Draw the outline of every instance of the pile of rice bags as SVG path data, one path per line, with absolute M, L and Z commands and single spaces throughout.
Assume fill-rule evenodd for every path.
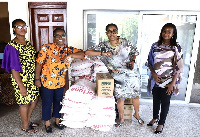
M 72 81 L 75 82 L 80 79 L 86 79 L 90 81 L 93 81 L 94 80 L 94 76 L 90 75 L 92 74 L 92 69 L 94 65 L 94 61 L 92 60 L 86 59 L 84 60 L 74 59 L 71 64 L 70 68 L 71 72 L 70 74 L 72 78 Z
M 63 118 L 62 124 L 63 124 L 68 127 L 73 128 L 82 128 L 86 126 L 86 123 L 89 117 L 89 106 L 92 100 L 93 97 L 94 99 L 95 92 L 95 88 L 96 84 L 89 81 L 88 80 L 80 79 L 66 91 L 64 98 L 62 102 L 62 108 L 60 111 L 60 113 L 64 113 Z
M 105 131 L 109 131 L 112 127 L 115 122 L 115 101 L 114 97 L 100 97 L 96 96 L 95 92 L 96 84 L 95 80 L 96 78 L 96 73 L 108 73 L 108 71 L 106 67 L 102 61 L 98 59 L 90 60 L 87 59 L 83 60 L 75 60 L 77 59 L 73 60 L 70 69 L 71 67 L 71 76 L 73 77 L 74 83 L 66 92 L 64 98 L 62 102 L 62 108 L 60 112 L 60 113 L 64 113 L 63 118 L 62 124 L 63 124 L 68 127 L 73 128 L 78 128 L 89 127 L 96 130 Z
M 87 127 L 91 127 L 93 129 L 103 131 L 109 131 L 115 123 L 115 116 L 116 118 L 115 109 L 115 101 L 114 97 L 101 97 L 95 96 L 92 100 L 90 104 L 89 105 L 89 114 L 90 116 L 87 121 Z

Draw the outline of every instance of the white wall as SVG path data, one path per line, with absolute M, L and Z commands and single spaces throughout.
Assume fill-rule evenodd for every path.
M 198 0 L 190 0 L 185 2 L 184 0 L 169 0 L 165 1 L 157 0 L 107 0 L 49 0 L 45 1 L 37 0 L 7 0 L 8 4 L 9 11 L 9 15 L 10 25 L 14 19 L 19 18 L 24 19 L 22 20 L 26 21 L 27 25 L 29 25 L 29 19 L 28 2 L 67 2 L 67 24 L 68 42 L 69 46 L 72 46 L 83 49 L 83 12 L 84 10 L 93 9 L 100 9 L 121 10 L 193 10 L 200 11 Z M 30 33 L 29 28 L 28 30 L 27 37 L 25 38 L 29 39 Z M 4 1 L 0 0 L 0 2 L 7 2 L 5 1 Z M 10 38 L 14 38 L 13 34 Z M 12 27 L 11 29 L 11 35 L 12 33 Z
M 14 0 L 11 2 L 12 1 L 8 1 L 9 18 L 10 26 L 10 30 L 11 38 L 12 40 L 15 36 L 13 35 L 12 22 L 14 20 L 19 18 L 25 21 L 28 26 L 29 26 L 29 20 L 28 7 L 28 3 L 24 1 L 20 0 Z M 28 29 L 28 34 L 27 32 L 26 37 L 29 41 L 30 37 L 29 39 L 30 30 L 29 32 L 30 26 Z

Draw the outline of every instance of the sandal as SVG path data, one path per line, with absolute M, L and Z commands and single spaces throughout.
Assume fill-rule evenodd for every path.
M 66 127 L 64 125 L 59 123 L 60 124 L 56 124 L 56 123 L 55 121 L 55 125 L 58 129 L 62 130 Z
M 164 126 L 164 124 L 161 130 L 159 131 L 157 131 L 157 129 L 159 125 L 158 125 L 154 133 L 157 134 L 161 134 L 163 130 Z
M 153 123 L 152 120 L 146 125 L 148 126 L 153 126 L 154 123 L 158 123 L 159 120 L 157 118 Z M 151 124 L 151 122 L 152 122 L 152 123 Z
M 121 127 L 122 126 L 124 122 L 116 122 L 115 127 Z
M 30 122 L 30 126 L 34 128 L 35 127 L 39 126 L 39 124 L 37 123 Z
M 133 115 L 136 120 L 138 120 L 138 122 L 141 126 L 142 124 L 143 126 L 144 122 L 141 118 L 139 120 Z
M 28 125 L 30 126 L 26 129 L 24 129 L 22 128 L 23 131 L 30 133 L 36 133 L 38 131 L 32 128 L 32 126 Z M 34 130 L 32 131 L 34 132 L 30 132 L 30 130 Z

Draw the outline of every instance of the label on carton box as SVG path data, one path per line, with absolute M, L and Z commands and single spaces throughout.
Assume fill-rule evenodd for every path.
M 110 74 L 111 73 L 97 73 L 96 75 L 96 79 L 97 95 L 100 96 L 113 96 L 114 84 L 114 80 Z
M 124 119 L 132 119 L 133 105 L 124 105 Z
M 126 98 L 124 102 L 124 104 L 133 104 L 132 99 L 130 98 Z

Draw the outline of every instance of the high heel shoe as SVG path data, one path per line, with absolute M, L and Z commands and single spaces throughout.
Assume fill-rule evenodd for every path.
M 159 120 L 158 119 L 152 123 L 150 123 L 151 121 L 146 125 L 148 126 L 153 126 L 153 124 L 158 122 Z
M 164 124 L 162 128 L 160 131 L 157 131 L 157 127 L 154 133 L 157 134 L 161 134 L 163 130 L 164 126 Z

